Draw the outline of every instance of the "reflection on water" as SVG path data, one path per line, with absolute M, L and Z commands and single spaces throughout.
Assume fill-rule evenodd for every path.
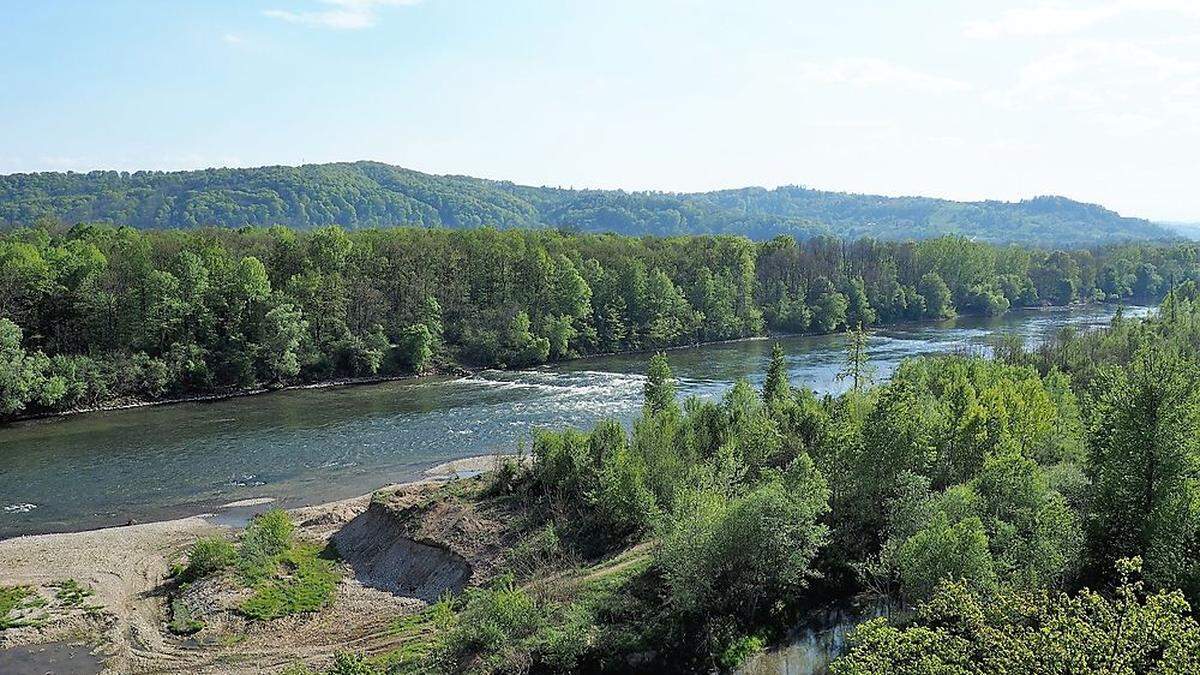
M 72 530 L 184 515 L 236 500 L 269 495 L 285 507 L 346 497 L 414 476 L 425 466 L 449 459 L 511 450 L 536 427 L 589 426 L 608 416 L 628 422 L 638 413 L 648 353 L 590 358 L 544 368 L 513 372 L 487 371 L 463 378 L 434 378 L 352 387 L 296 390 L 230 400 L 118 411 L 20 423 L 0 430 L 0 537 L 36 532 Z M 882 329 L 871 335 L 870 346 L 877 377 L 886 378 L 902 358 L 924 353 L 986 350 L 990 337 L 1009 332 L 1037 342 L 1064 325 L 1106 324 L 1112 307 L 1039 311 L 1016 311 L 994 319 L 970 318 L 949 322 Z M 747 341 L 673 351 L 670 358 L 684 396 L 720 396 L 736 378 L 745 377 L 759 385 L 770 351 L 769 341 Z M 838 392 L 847 385 L 835 379 L 843 359 L 842 336 L 783 337 L 792 382 L 823 392 Z
M 784 646 L 771 649 L 750 659 L 739 671 L 739 675 L 826 675 L 833 661 L 845 651 L 848 634 L 858 623 L 881 616 L 895 616 L 896 609 L 882 602 L 865 607 L 859 607 L 849 603 L 837 604 L 812 613 L 807 623 L 793 630 Z

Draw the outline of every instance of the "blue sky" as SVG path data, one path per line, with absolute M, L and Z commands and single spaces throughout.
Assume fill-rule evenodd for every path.
M 42 170 L 170 169 L 375 159 L 430 172 L 467 174 L 542 185 L 678 190 L 789 184 L 862 192 L 1010 199 L 1053 193 L 1104 204 L 1130 215 L 1200 222 L 1200 0 L 853 1 L 763 0 L 136 0 L 1 0 L 0 13 L 0 173 Z

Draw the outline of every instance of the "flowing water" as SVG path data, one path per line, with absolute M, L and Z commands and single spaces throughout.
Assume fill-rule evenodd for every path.
M 0 426 L 0 538 L 23 534 L 75 530 L 188 515 L 236 500 L 269 496 L 284 506 L 317 503 L 363 493 L 385 484 L 413 478 L 424 468 L 449 459 L 514 450 L 533 428 L 586 427 L 607 416 L 628 422 L 638 413 L 648 354 L 597 357 L 524 371 L 487 371 L 463 378 L 430 378 L 362 386 L 297 390 L 217 401 L 86 414 Z M 1014 312 L 998 318 L 965 318 L 938 324 L 917 324 L 877 330 L 869 340 L 877 378 L 886 378 L 901 359 L 919 354 L 955 351 L 985 352 L 993 335 L 1010 332 L 1035 343 L 1067 324 L 1080 326 L 1106 323 L 1114 311 L 1110 306 Z M 759 384 L 770 354 L 770 341 L 756 340 L 677 350 L 669 356 L 683 396 L 719 396 L 740 376 Z M 843 363 L 843 336 L 782 337 L 792 382 L 823 392 L 838 392 L 847 386 L 835 378 Z M 1126 315 L 1139 316 L 1149 310 L 1135 308 Z

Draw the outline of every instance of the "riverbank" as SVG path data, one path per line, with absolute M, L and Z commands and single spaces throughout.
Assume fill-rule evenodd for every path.
M 129 410 L 15 424 L 0 431 L 0 538 L 175 519 L 245 499 L 271 497 L 284 508 L 330 501 L 362 493 L 387 478 L 406 481 L 436 463 L 452 458 L 515 451 L 536 428 L 587 428 L 609 418 L 629 424 L 640 412 L 647 357 L 620 354 L 518 371 L 486 371 L 466 378 L 428 378 L 363 386 L 281 391 L 269 396 Z M 885 380 L 904 359 L 925 354 L 986 351 L 996 335 L 1016 335 L 1034 345 L 1052 337 L 1064 326 L 1100 326 L 1111 318 L 1113 307 L 1015 311 L 993 319 L 963 318 L 940 324 L 911 324 L 875 331 L 870 338 L 871 361 L 878 379 Z M 758 384 L 772 341 L 757 339 L 730 344 L 676 350 L 670 358 L 680 396 L 718 399 L 741 377 Z M 843 336 L 776 337 L 785 350 L 791 382 L 834 395 L 848 385 L 835 377 L 844 366 Z
M 84 414 L 176 405 L 187 403 L 212 402 L 291 391 L 357 386 L 443 377 L 468 376 L 489 370 L 497 370 L 509 372 L 527 370 L 528 368 L 466 366 L 459 364 L 451 364 L 426 373 L 348 378 L 270 387 L 259 387 L 163 399 L 111 401 L 103 404 L 57 411 L 18 415 L 0 422 L 0 431 L 7 424 L 30 421 L 71 417 Z M 835 331 L 831 333 L 810 332 L 790 333 L 778 333 L 725 340 L 703 341 L 667 347 L 593 353 L 546 363 L 541 365 L 560 365 L 589 359 L 616 356 L 632 356 L 758 341 L 810 336 L 816 337 L 839 333 Z M 901 329 L 908 326 L 935 325 L 954 319 L 922 319 L 872 325 L 870 329 Z M 1065 306 L 1044 306 L 1015 308 L 1009 311 L 1044 311 L 1067 310 L 1110 305 L 1114 303 L 1075 303 Z M 972 313 L 963 313 L 954 318 L 980 318 L 986 315 Z
M 221 401 L 239 398 L 257 396 L 280 392 L 330 388 L 412 380 L 429 377 L 457 375 L 468 375 L 477 371 L 462 368 L 450 369 L 445 372 L 436 371 L 424 374 L 348 378 L 319 382 L 287 385 L 275 387 L 261 387 L 217 393 L 163 399 L 116 402 L 52 412 L 43 412 L 27 415 L 17 416 L 0 423 L 0 429 L 6 424 L 10 423 L 60 418 L 99 412 L 107 412 L 194 403 Z
M 198 537 L 237 530 L 210 513 L 171 520 L 69 533 L 22 536 L 0 541 L 0 586 L 27 586 L 52 597 L 55 585 L 71 579 L 91 591 L 85 605 L 47 613 L 41 625 L 0 631 L 0 649 L 51 643 L 86 643 L 94 646 L 94 653 L 105 662 L 107 672 L 256 672 L 259 662 L 282 666 L 316 653 L 332 652 L 341 638 L 349 638 L 348 622 L 389 620 L 400 612 L 411 611 L 415 601 L 364 587 L 353 579 L 343 581 L 336 612 L 322 616 L 318 626 L 306 626 L 304 633 L 284 640 L 281 636 L 298 627 L 290 624 L 252 633 L 237 645 L 237 653 L 254 653 L 261 660 L 235 667 L 221 662 L 224 653 L 219 649 L 205 655 L 164 635 L 164 604 L 160 589 L 172 565 Z M 496 456 L 478 456 L 447 462 L 428 468 L 420 479 L 386 486 L 352 498 L 291 509 L 300 537 L 320 543 L 367 509 L 375 493 L 411 490 L 491 470 L 500 459 Z

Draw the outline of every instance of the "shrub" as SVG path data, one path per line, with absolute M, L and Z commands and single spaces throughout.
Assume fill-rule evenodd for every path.
M 280 509 L 274 509 L 255 517 L 242 535 L 239 553 L 239 569 L 249 582 L 270 574 L 273 570 L 276 559 L 290 547 L 295 526 L 286 512 Z
M 730 642 L 718 656 L 717 660 L 718 664 L 723 670 L 732 671 L 743 665 L 750 657 L 763 651 L 765 643 L 761 637 L 752 635 L 736 638 Z
M 511 577 L 501 577 L 488 588 L 469 590 L 465 597 L 465 603 L 454 624 L 445 634 L 439 649 L 438 659 L 450 672 L 461 672 L 463 664 L 474 660 L 474 671 L 492 673 L 526 672 L 534 662 L 534 638 L 546 623 L 544 609 L 526 592 L 515 585 Z
M 906 596 L 912 599 L 928 598 L 941 581 L 948 580 L 961 580 L 990 586 L 996 578 L 984 526 L 978 517 L 972 516 L 952 524 L 945 514 L 938 513 L 929 524 L 904 542 L 899 551 L 898 558 L 902 588 Z
M 497 457 L 495 467 L 491 476 L 491 482 L 486 490 L 488 495 L 504 495 L 513 493 L 522 479 L 523 469 L 519 460 L 513 457 Z
M 505 554 L 505 564 L 517 578 L 529 578 L 535 576 L 541 570 L 554 568 L 555 564 L 563 560 L 566 556 L 562 540 L 553 524 L 547 526 L 522 539 Z
M 1200 673 L 1200 629 L 1185 598 L 1178 591 L 1147 594 L 1141 583 L 1130 580 L 1140 563 L 1137 559 L 1119 561 L 1119 584 L 1113 594 L 1101 594 L 1085 589 L 1072 596 L 1044 591 L 1020 591 L 1004 586 L 985 591 L 964 583 L 946 582 L 939 586 L 931 599 L 920 606 L 912 619 L 899 626 L 883 617 L 860 624 L 850 635 L 848 652 L 833 664 L 832 672 L 842 675 L 964 673 Z
M 188 564 L 179 575 L 180 581 L 189 582 L 199 579 L 225 568 L 233 563 L 237 557 L 237 552 L 231 542 L 219 537 L 207 537 L 197 540 L 188 551 Z
M 777 475 L 745 495 L 729 499 L 724 494 L 710 490 L 695 491 L 683 497 L 672 519 L 665 525 L 657 560 L 666 582 L 670 604 L 678 614 L 710 620 L 728 616 L 736 622 L 751 622 L 775 602 L 791 599 L 815 574 L 809 565 L 827 538 L 827 528 L 817 520 L 827 511 L 827 484 L 804 454 L 784 475 Z
M 372 665 L 364 656 L 347 652 L 340 652 L 335 655 L 334 660 L 330 667 L 325 671 L 326 675 L 382 675 L 382 671 Z

